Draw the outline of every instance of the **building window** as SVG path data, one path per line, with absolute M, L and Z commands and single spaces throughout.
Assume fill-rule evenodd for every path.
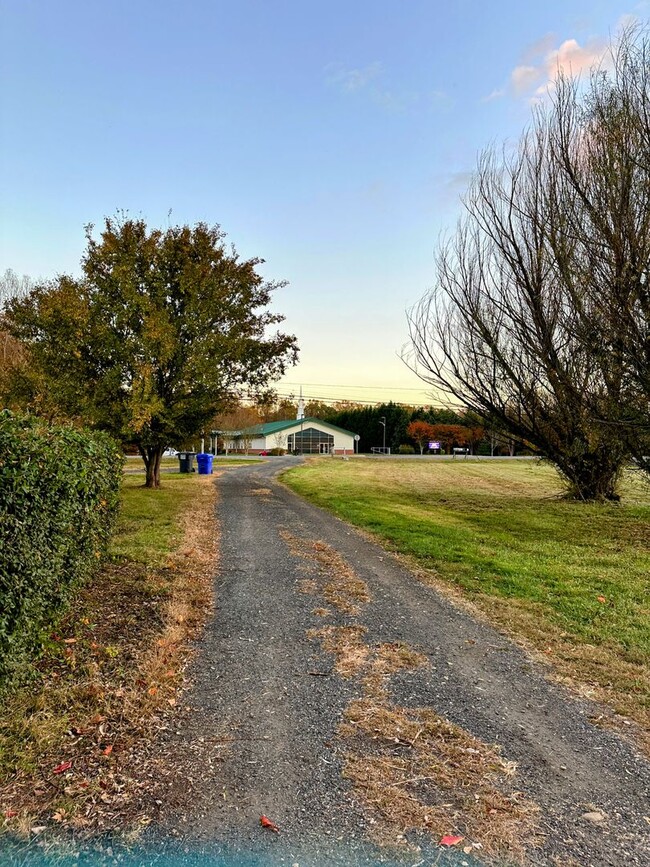
M 329 453 L 333 450 L 334 442 L 334 436 L 311 427 L 288 436 L 288 451 L 306 454 L 320 454 Z

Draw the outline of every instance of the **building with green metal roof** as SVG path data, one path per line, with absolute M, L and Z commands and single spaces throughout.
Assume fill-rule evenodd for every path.
M 356 450 L 356 442 L 354 433 L 316 418 L 302 418 L 271 422 L 253 426 L 239 431 L 221 432 L 222 439 L 228 451 L 245 451 L 249 454 L 259 454 L 279 449 L 290 453 L 309 454 L 352 455 Z

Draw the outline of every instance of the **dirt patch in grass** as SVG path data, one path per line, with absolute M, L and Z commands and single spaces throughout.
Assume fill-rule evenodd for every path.
M 125 557 L 108 565 L 80 592 L 48 640 L 31 682 L 5 699 L 0 726 L 0 808 L 6 817 L 5 830 L 27 834 L 70 831 L 82 836 L 146 826 L 154 809 L 145 755 L 160 729 L 170 726 L 179 709 L 184 669 L 189 657 L 189 643 L 203 625 L 212 603 L 212 578 L 217 556 L 216 520 L 211 518 L 217 490 L 208 478 L 192 481 L 191 492 L 184 498 L 178 536 L 184 543 L 158 558 L 155 566 Z
M 308 541 L 300 538 L 286 530 L 281 530 L 280 535 L 293 555 L 304 559 L 315 567 L 323 585 L 321 591 L 326 601 L 342 613 L 350 615 L 358 615 L 363 604 L 371 600 L 367 584 L 359 578 L 344 558 L 332 547 L 321 541 Z

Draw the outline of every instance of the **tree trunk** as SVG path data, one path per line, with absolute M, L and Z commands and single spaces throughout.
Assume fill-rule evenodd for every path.
M 619 501 L 618 484 L 626 459 L 619 449 L 614 446 L 609 448 L 603 447 L 595 451 L 586 451 L 582 454 L 568 457 L 563 456 L 555 459 L 558 469 L 568 485 L 567 498 L 586 501 Z
M 145 466 L 146 473 L 145 488 L 160 488 L 160 473 L 161 461 L 164 450 L 163 446 L 157 447 L 138 447 Z

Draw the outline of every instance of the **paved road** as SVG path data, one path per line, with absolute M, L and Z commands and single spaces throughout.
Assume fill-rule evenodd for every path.
M 428 658 L 430 666 L 402 673 L 391 681 L 391 700 L 405 707 L 429 707 L 483 742 L 500 744 L 505 758 L 518 763 L 517 788 L 539 807 L 539 846 L 528 853 L 526 864 L 615 866 L 650 864 L 650 766 L 628 743 L 588 722 L 599 711 L 544 679 L 543 671 L 502 635 L 475 620 L 417 580 L 390 555 L 345 524 L 295 496 L 273 478 L 279 469 L 297 463 L 291 458 L 224 470 L 218 477 L 221 554 L 216 588 L 217 610 L 206 631 L 194 666 L 188 704 L 193 709 L 175 735 L 173 749 L 186 766 L 182 787 L 177 788 L 156 832 L 178 843 L 180 851 L 228 854 L 237 863 L 320 865 L 388 862 L 411 864 L 476 864 L 472 856 L 425 847 L 419 856 L 387 853 L 369 843 L 370 819 L 342 774 L 344 749 L 335 735 L 346 706 L 360 695 L 359 677 L 344 678 L 332 671 L 332 659 L 307 632 L 324 624 L 314 612 L 319 600 L 300 589 L 313 573 L 299 547 L 317 540 L 337 551 L 368 588 L 370 597 L 355 615 L 335 613 L 333 623 L 361 623 L 367 645 L 404 641 Z M 279 835 L 259 827 L 260 814 L 267 814 L 281 829 Z

